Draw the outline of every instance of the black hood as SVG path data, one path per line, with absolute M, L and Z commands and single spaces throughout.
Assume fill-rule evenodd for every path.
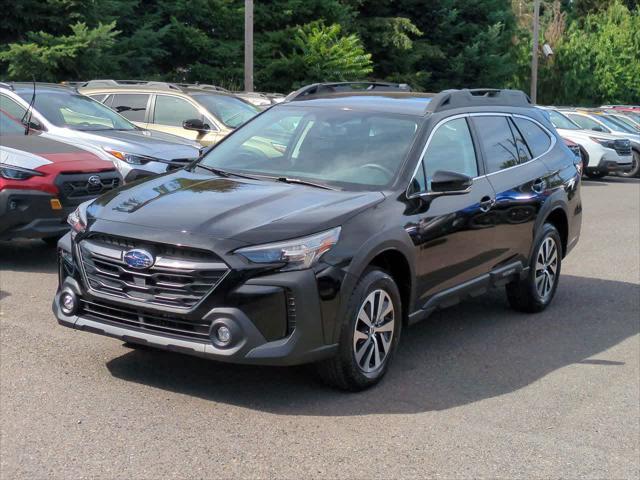
M 305 186 L 280 183 L 274 181 L 248 180 L 237 178 L 224 178 L 210 174 L 198 174 L 184 170 L 179 170 L 173 173 L 131 184 L 100 197 L 88 210 L 89 217 L 97 219 L 214 238 L 234 240 L 249 244 L 263 243 L 306 235 L 337 226 L 355 214 L 381 201 L 385 197 L 379 192 L 341 192 Z

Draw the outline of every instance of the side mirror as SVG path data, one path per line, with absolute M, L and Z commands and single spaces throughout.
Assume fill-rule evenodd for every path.
M 196 131 L 201 132 L 209 131 L 210 127 L 203 122 L 202 120 L 198 119 L 189 119 L 182 122 L 183 129 Z
M 434 173 L 431 182 L 431 193 L 448 194 L 465 193 L 469 190 L 473 183 L 473 179 L 466 175 L 460 173 L 449 171 L 439 170 Z
M 42 125 L 37 121 L 35 120 L 31 120 L 28 125 L 30 130 L 43 131 L 44 129 Z M 22 123 L 25 127 L 27 126 L 27 122 Z
M 591 130 L 599 132 L 605 132 L 604 128 L 600 126 L 596 126 L 591 129 Z

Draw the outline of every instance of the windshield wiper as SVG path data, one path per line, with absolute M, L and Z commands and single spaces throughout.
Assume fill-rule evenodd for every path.
M 196 167 L 201 168 L 222 177 L 227 178 L 232 176 L 242 178 L 256 180 L 263 180 L 265 177 L 254 176 L 237 173 L 224 170 L 218 168 L 200 164 L 201 163 L 197 163 L 193 166 Z
M 339 190 L 336 188 L 332 187 L 325 184 L 313 182 L 297 178 L 287 177 L 276 177 L 275 180 L 279 182 L 291 184 L 297 184 L 314 187 L 329 190 Z

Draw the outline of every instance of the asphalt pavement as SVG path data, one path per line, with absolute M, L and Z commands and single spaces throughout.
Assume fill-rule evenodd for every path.
M 235 366 L 160 351 L 130 349 L 117 340 L 59 327 L 50 310 L 56 284 L 55 250 L 38 241 L 0 242 L 0 479 L 81 478 L 404 478 L 639 478 L 640 470 L 640 180 L 611 178 L 583 183 L 584 221 L 581 241 L 564 263 L 561 281 L 554 303 L 540 315 L 524 315 L 510 310 L 500 290 L 442 312 L 405 331 L 395 362 L 380 386 L 359 394 L 346 394 L 325 388 L 308 367 L 282 368 Z

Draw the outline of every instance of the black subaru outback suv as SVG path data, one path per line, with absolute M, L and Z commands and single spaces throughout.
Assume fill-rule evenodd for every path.
M 68 219 L 73 231 L 59 242 L 60 287 L 52 306 L 59 324 L 148 346 L 230 362 L 271 365 L 288 365 L 316 362 L 321 376 L 333 386 L 355 391 L 374 385 L 384 375 L 397 348 L 401 330 L 436 310 L 493 287 L 504 286 L 511 306 L 523 312 L 539 312 L 551 303 L 558 286 L 562 259 L 578 241 L 581 223 L 580 176 L 576 160 L 543 113 L 522 92 L 505 90 L 449 90 L 436 95 L 413 93 L 388 85 L 315 84 L 293 93 L 286 101 L 256 116 L 189 167 L 120 188 L 78 208 Z

